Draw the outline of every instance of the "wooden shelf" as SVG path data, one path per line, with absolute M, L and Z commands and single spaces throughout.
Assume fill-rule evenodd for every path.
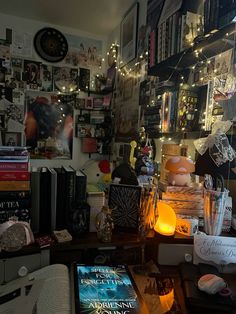
M 196 40 L 193 46 L 188 49 L 181 52 L 172 56 L 152 67 L 148 69 L 148 75 L 158 76 L 164 79 L 169 78 L 170 74 L 175 71 L 179 72 L 183 71 L 199 62 L 199 60 L 205 60 L 210 58 L 232 48 L 233 48 L 234 36 L 236 32 L 236 23 L 231 23 L 212 34 L 207 37 L 205 36 Z M 202 53 L 199 52 L 199 57 L 197 57 L 195 52 L 196 50 L 200 51 L 202 48 Z

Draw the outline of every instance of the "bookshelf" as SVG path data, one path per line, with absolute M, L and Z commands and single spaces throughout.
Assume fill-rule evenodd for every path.
M 200 38 L 196 38 L 194 44 L 189 48 L 183 51 L 171 56 L 163 61 L 153 66 L 148 69 L 148 74 L 154 76 L 159 76 L 162 80 L 166 80 L 175 69 L 181 72 L 185 72 L 187 67 L 189 68 L 199 62 L 199 57 L 196 56 L 196 51 L 202 51 L 204 54 L 204 59 L 208 59 L 216 55 L 228 50 L 232 48 L 234 44 L 234 37 L 236 33 L 236 23 L 232 22 L 218 30 L 217 32 L 213 33 L 208 36 L 204 36 Z

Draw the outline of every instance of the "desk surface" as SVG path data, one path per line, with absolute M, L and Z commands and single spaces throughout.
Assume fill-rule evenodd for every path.
M 155 267 L 153 272 L 148 275 L 144 273 L 142 274 L 135 271 L 138 268 L 135 266 L 129 266 L 130 271 L 133 278 L 138 289 L 146 304 L 150 314 L 159 314 L 163 313 L 174 314 L 186 314 L 188 313 L 185 305 L 183 292 L 181 286 L 181 282 L 178 271 L 178 267 Z M 153 269 L 153 265 L 148 264 L 148 270 Z

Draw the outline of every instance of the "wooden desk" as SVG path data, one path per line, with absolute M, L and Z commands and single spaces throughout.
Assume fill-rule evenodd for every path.
M 181 282 L 178 271 L 178 267 L 158 267 L 159 272 L 155 272 L 148 274 L 137 274 L 135 271 L 135 266 L 129 266 L 130 271 L 133 278 L 138 289 L 146 304 L 150 314 L 159 314 L 168 312 L 169 313 L 186 314 L 188 313 L 185 305 L 183 291 L 182 292 Z M 164 287 L 167 282 L 168 288 Z

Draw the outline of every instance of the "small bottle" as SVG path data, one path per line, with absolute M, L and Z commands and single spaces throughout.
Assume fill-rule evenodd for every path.
M 112 238 L 112 231 L 114 227 L 113 218 L 112 220 L 111 213 L 111 209 L 106 206 L 103 206 L 100 212 L 97 214 L 96 219 L 97 236 L 100 241 L 103 242 L 111 242 Z

